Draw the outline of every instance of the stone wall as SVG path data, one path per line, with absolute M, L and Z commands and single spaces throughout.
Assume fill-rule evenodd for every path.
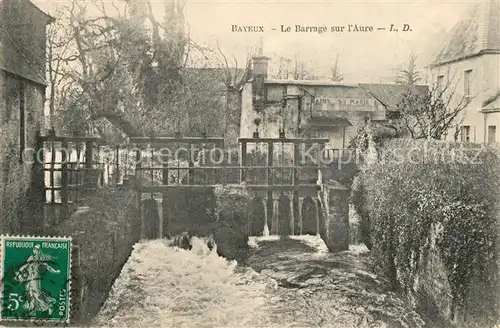
M 9 233 L 36 233 L 35 227 L 31 227 L 33 222 L 38 220 L 35 216 L 37 212 L 29 209 L 28 189 L 31 183 L 32 167 L 30 163 L 34 154 L 28 150 L 35 148 L 37 130 L 43 132 L 43 115 L 44 87 L 16 77 L 0 70 L 0 89 L 2 93 L 0 100 L 0 179 L 1 183 L 0 194 L 0 232 Z M 24 131 L 25 141 L 24 147 L 21 147 L 20 112 L 20 86 L 23 82 L 25 86 L 25 127 Z M 28 162 L 21 162 L 21 148 L 28 149 L 25 153 Z
M 50 235 L 71 236 L 76 247 L 78 258 L 73 261 L 74 265 L 72 286 L 73 314 L 72 322 L 81 323 L 87 322 L 95 316 L 106 299 L 111 287 L 131 253 L 133 245 L 139 240 L 141 230 L 139 216 L 136 206 L 135 193 L 130 190 L 124 189 L 105 189 L 95 190 L 85 196 L 85 202 L 88 206 L 77 209 L 70 218 L 46 233 Z

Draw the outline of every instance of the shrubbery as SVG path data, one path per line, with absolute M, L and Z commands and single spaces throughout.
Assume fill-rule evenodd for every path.
M 471 314 L 481 320 L 481 326 L 490 325 L 497 316 L 498 272 L 497 251 L 500 162 L 497 148 L 484 148 L 479 152 L 479 145 L 463 145 L 438 141 L 430 141 L 403 139 L 395 139 L 385 143 L 384 148 L 379 150 L 379 157 L 377 162 L 362 169 L 353 188 L 353 201 L 365 227 L 364 236 L 369 246 L 373 244 L 372 254 L 378 267 L 384 271 L 395 285 L 410 295 L 415 295 L 420 271 L 425 264 L 425 254 L 432 250 L 438 251 L 445 268 L 450 290 L 452 309 L 458 309 L 460 314 Z

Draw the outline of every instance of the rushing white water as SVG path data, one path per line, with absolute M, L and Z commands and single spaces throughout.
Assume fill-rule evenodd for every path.
M 354 246 L 347 252 L 330 253 L 321 238 L 314 236 L 296 236 L 282 239 L 278 236 L 250 237 L 249 245 L 252 249 L 248 263 L 253 269 L 236 267 L 235 261 L 228 261 L 209 250 L 200 239 L 194 238 L 192 251 L 171 247 L 168 240 L 157 240 L 138 243 L 115 283 L 106 303 L 98 317 L 97 325 L 101 327 L 187 327 L 338 327 L 342 328 L 369 327 L 423 327 L 425 322 L 398 297 L 385 289 L 383 280 L 367 268 L 368 251 L 364 245 Z
M 272 288 L 272 279 L 267 281 L 251 270 L 237 272 L 235 261 L 230 262 L 210 251 L 203 242 L 194 238 L 192 251 L 169 247 L 168 240 L 157 240 L 137 244 L 131 256 L 114 285 L 110 295 L 98 318 L 99 325 L 103 327 L 252 327 L 266 326 L 268 323 L 263 315 L 267 289 Z M 123 307 L 124 302 L 127 306 Z

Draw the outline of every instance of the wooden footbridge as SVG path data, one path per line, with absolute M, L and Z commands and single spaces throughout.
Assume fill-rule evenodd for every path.
M 263 220 L 249 219 L 249 233 L 256 235 L 268 231 L 272 234 L 301 234 L 305 231 L 316 234 L 319 230 L 319 222 L 321 211 L 320 199 L 318 195 L 322 183 L 318 175 L 322 161 L 319 157 L 327 139 L 291 139 L 283 138 L 269 139 L 251 138 L 239 139 L 239 149 L 223 149 L 223 138 L 158 138 L 154 140 L 137 138 L 130 141 L 138 145 L 151 147 L 147 151 L 142 148 L 137 151 L 137 158 L 147 152 L 151 154 L 150 158 L 162 159 L 156 154 L 167 149 L 177 153 L 175 163 L 169 165 L 168 160 L 163 160 L 161 165 L 154 161 L 136 166 L 136 175 L 142 183 L 135 186 L 141 200 L 145 197 L 154 198 L 156 193 L 160 194 L 161 201 L 165 204 L 166 191 L 170 189 L 189 189 L 212 188 L 216 185 L 237 184 L 244 184 L 252 196 L 254 204 L 260 202 L 257 206 L 261 208 Z M 306 199 L 315 203 L 314 228 L 309 224 L 304 225 L 303 214 L 304 203 Z M 163 223 L 169 220 L 168 208 L 163 207 Z M 191 149 L 195 150 L 186 158 L 179 154 Z M 181 159 L 188 164 L 181 167 Z M 169 224 L 160 224 L 163 228 Z
M 184 138 L 176 137 L 154 138 L 131 138 L 127 144 L 110 146 L 96 138 L 63 138 L 52 135 L 40 138 L 40 147 L 51 151 L 45 152 L 43 169 L 45 173 L 45 202 L 49 205 L 61 207 L 61 212 L 67 214 L 72 204 L 78 202 L 79 192 L 96 186 L 111 185 L 131 186 L 137 194 L 138 204 L 143 216 L 143 236 L 148 238 L 161 237 L 173 229 L 172 221 L 179 208 L 180 198 L 175 198 L 181 193 L 199 193 L 218 185 L 244 184 L 252 197 L 253 210 L 248 221 L 249 235 L 261 235 L 265 231 L 279 235 L 318 234 L 322 212 L 322 199 L 320 192 L 323 184 L 321 172 L 324 167 L 324 151 L 327 139 L 258 138 L 240 138 L 236 148 L 224 148 L 224 138 Z M 158 216 L 159 222 L 152 222 L 145 205 L 153 200 L 161 204 Z M 189 199 L 184 199 L 186 206 L 195 206 Z M 59 148 L 67 149 L 57 155 Z

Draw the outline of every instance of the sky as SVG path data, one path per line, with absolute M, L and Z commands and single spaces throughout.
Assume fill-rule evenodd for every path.
M 420 67 L 425 66 L 445 35 L 472 3 L 471 1 L 334 1 L 296 1 L 292 0 L 270 1 L 244 0 L 222 1 L 204 1 L 186 0 L 185 13 L 190 36 L 197 44 L 214 46 L 217 42 L 229 58 L 235 57 L 240 64 L 245 60 L 251 48 L 257 49 L 262 41 L 263 55 L 271 57 L 271 68 L 276 67 L 280 56 L 293 58 L 296 56 L 318 75 L 326 75 L 338 55 L 338 67 L 346 82 L 393 83 L 397 68 L 403 66 L 412 51 L 417 57 L 417 62 Z M 373 26 L 375 30 L 371 32 L 328 32 L 320 34 L 313 32 L 295 32 L 295 25 L 308 26 L 326 26 L 329 30 L 331 26 L 346 26 L 353 25 Z M 59 2 L 52 0 L 32 0 L 42 9 L 50 13 L 54 11 Z M 232 32 L 232 25 L 245 26 L 263 26 L 264 32 Z M 398 27 L 404 24 L 410 25 L 411 31 L 388 32 L 391 23 Z M 157 0 L 152 1 L 155 11 L 162 15 L 164 2 Z M 281 25 L 291 26 L 292 32 L 280 32 Z M 379 27 L 387 29 L 378 32 Z

